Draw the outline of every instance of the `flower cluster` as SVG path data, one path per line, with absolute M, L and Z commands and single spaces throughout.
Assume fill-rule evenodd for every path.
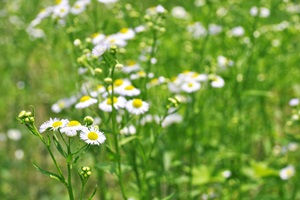
M 78 135 L 79 133 L 79 137 L 88 144 L 93 145 L 99 145 L 104 143 L 106 139 L 106 138 L 103 132 L 99 131 L 97 127 L 81 125 L 81 123 L 75 120 L 70 121 L 66 119 L 62 119 L 56 118 L 53 119 L 49 118 L 51 119 L 47 121 L 42 124 L 39 129 L 40 133 L 42 133 L 48 130 L 53 131 L 60 131 L 60 133 L 64 134 L 68 137 L 73 137 Z

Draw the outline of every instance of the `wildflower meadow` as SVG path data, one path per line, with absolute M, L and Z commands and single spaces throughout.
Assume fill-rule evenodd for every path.
M 0 58 L 1 80 L 0 117 L 0 200 L 82 200 L 86 199 L 113 200 L 188 200 L 295 200 L 300 199 L 300 46 L 300 2 L 292 0 L 256 0 L 250 1 L 228 0 L 190 0 L 184 1 L 172 0 L 57 0 L 53 1 L 39 0 L 1 0 L 0 15 Z

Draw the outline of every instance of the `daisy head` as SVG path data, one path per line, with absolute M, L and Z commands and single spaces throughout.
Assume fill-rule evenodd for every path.
M 88 107 L 91 105 L 92 105 L 98 102 L 98 100 L 94 98 L 92 98 L 89 96 L 85 96 L 81 97 L 79 101 L 75 106 L 75 108 L 80 109 Z
M 105 135 L 97 129 L 94 127 L 90 127 L 92 128 L 86 128 L 82 130 L 80 134 L 80 138 L 88 144 L 93 145 L 99 145 L 104 143 L 106 139 Z
M 67 119 L 63 119 L 53 118 L 55 119 L 50 118 L 50 120 L 43 123 L 40 127 L 39 131 L 42 133 L 46 131 L 47 130 L 51 130 L 55 131 L 66 126 L 69 121 Z
M 106 112 L 112 112 L 112 107 L 113 105 L 116 110 L 117 110 L 121 108 L 124 108 L 126 103 L 126 99 L 124 97 L 121 96 L 117 97 L 112 97 L 114 98 L 108 97 L 106 100 L 99 104 L 99 108 L 102 110 Z
M 84 129 L 85 127 L 81 125 L 81 123 L 75 120 L 72 120 L 67 123 L 65 127 L 61 128 L 61 132 L 66 134 L 68 137 L 72 137 L 77 135 L 77 131 L 80 131 Z
M 290 165 L 280 170 L 279 175 L 282 180 L 286 180 L 290 178 L 295 175 L 295 170 L 294 166 Z
M 225 83 L 224 79 L 222 77 L 212 74 L 213 75 L 209 75 L 209 79 L 211 82 L 211 86 L 215 88 L 220 88 L 224 87 Z
M 201 84 L 199 82 L 191 81 L 189 82 L 187 82 L 183 83 L 181 87 L 182 91 L 189 93 L 192 93 L 197 91 L 201 88 Z
M 132 114 L 137 115 L 142 114 L 148 111 L 149 109 L 149 104 L 147 102 L 143 101 L 140 99 L 135 99 L 128 101 L 126 104 L 126 109 Z
M 140 90 L 136 88 L 132 85 L 127 85 L 129 86 L 125 86 L 122 91 L 121 89 L 119 92 L 119 93 L 124 96 L 136 96 L 140 94 Z

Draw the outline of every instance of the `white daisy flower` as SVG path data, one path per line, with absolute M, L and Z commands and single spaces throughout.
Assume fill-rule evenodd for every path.
M 128 111 L 132 114 L 137 115 L 142 114 L 148 111 L 149 109 L 149 104 L 147 102 L 143 101 L 140 99 L 134 99 L 129 101 L 128 101 L 125 106 Z
M 94 33 L 92 36 L 92 43 L 95 45 L 102 43 L 104 41 L 106 36 L 103 34 L 98 33 Z
M 173 7 L 171 11 L 171 15 L 175 18 L 180 19 L 188 19 L 189 17 L 189 15 L 183 7 L 179 6 L 174 6 L 176 7 Z
M 69 97 L 71 98 L 64 98 L 57 101 L 56 103 L 51 106 L 51 110 L 56 113 L 60 113 L 63 109 L 71 107 L 72 105 L 76 103 L 77 99 L 77 97 L 73 96 Z
M 67 3 L 60 3 L 59 5 L 55 6 L 54 10 L 53 11 L 53 17 L 56 18 L 63 18 L 68 15 L 70 8 L 69 4 Z
M 133 29 L 129 28 L 122 28 L 117 34 L 117 35 L 120 39 L 127 40 L 133 39 L 135 37 L 135 33 Z
M 88 107 L 91 105 L 92 105 L 98 102 L 98 100 L 94 98 L 92 98 L 89 96 L 84 96 L 80 98 L 79 103 L 78 102 L 75 106 L 76 109 L 80 109 Z
M 195 22 L 187 26 L 187 30 L 195 39 L 206 36 L 207 32 L 204 26 L 199 22 Z
M 133 74 L 130 75 L 130 79 L 133 80 L 135 80 L 141 78 L 145 78 L 146 76 L 146 72 L 144 71 L 138 71 L 137 73 Z M 154 76 L 154 74 L 152 73 L 148 73 L 148 78 L 153 78 Z
M 182 122 L 183 121 L 183 117 L 179 114 L 177 113 L 173 113 L 175 114 L 171 114 L 169 115 L 164 119 L 162 123 L 162 127 L 166 127 L 172 125 L 170 124 L 178 123 L 178 124 Z
M 42 133 L 46 131 L 47 130 L 51 130 L 55 131 L 66 126 L 67 125 L 69 121 L 67 119 L 63 119 L 53 118 L 55 119 L 50 118 L 50 120 L 45 122 L 41 125 L 39 129 L 40 133 Z
M 124 97 L 120 96 L 118 97 L 113 97 L 113 104 L 115 109 L 117 110 L 121 108 L 124 108 L 126 103 L 126 99 Z M 106 100 L 99 104 L 99 108 L 104 111 L 107 112 L 112 112 L 112 100 L 110 97 L 106 99 Z
M 105 4 L 110 4 L 115 3 L 119 0 L 98 0 L 98 2 Z
M 209 75 L 209 79 L 211 82 L 211 86 L 215 88 L 222 88 L 225 84 L 225 82 L 223 78 L 219 76 L 215 75 Z
M 70 12 L 75 15 L 77 15 L 83 12 L 86 8 L 86 2 L 80 0 L 76 2 L 75 2 L 73 6 L 71 8 Z
M 81 133 L 80 134 L 80 138 L 88 144 L 93 145 L 99 145 L 104 143 L 106 139 L 105 135 L 101 132 L 95 128 L 93 127 L 91 128 L 87 128 L 83 129 Z
M 124 90 L 125 87 L 131 85 L 131 81 L 127 79 L 117 79 L 113 82 L 114 86 L 114 92 L 118 93 L 119 95 L 120 93 L 120 92 Z
M 85 127 L 81 125 L 81 123 L 75 120 L 71 120 L 73 121 L 69 121 L 66 125 L 66 126 L 60 129 L 61 133 L 65 133 L 68 137 L 72 137 L 77 135 L 77 131 L 80 131 L 84 129 Z
M 127 85 L 129 86 L 125 86 L 122 91 L 121 89 L 119 92 L 119 94 L 123 96 L 127 96 L 131 97 L 132 96 L 136 96 L 140 94 L 141 93 L 139 89 L 136 88 L 132 85 Z
M 294 98 L 290 100 L 289 103 L 290 106 L 295 106 L 299 105 L 300 100 L 298 99 L 300 98 Z
M 224 56 L 219 56 L 218 55 L 217 60 L 218 67 L 223 68 L 223 69 L 229 66 L 229 67 L 233 66 L 234 62 L 233 61 L 229 59 Z
M 103 44 L 99 44 L 95 46 L 92 50 L 92 55 L 96 57 L 99 57 L 104 54 L 108 47 L 106 46 L 108 45 Z
M 290 178 L 295 175 L 295 170 L 294 166 L 290 165 L 280 170 L 279 175 L 282 180 L 286 180 Z
M 117 34 L 113 34 L 111 35 L 110 35 L 106 37 L 104 42 L 103 43 L 109 47 L 112 47 L 110 46 L 115 45 L 119 47 L 125 47 L 127 44 L 126 40 L 125 40 Z
M 199 82 L 191 81 L 190 82 L 186 82 L 182 84 L 181 89 L 183 91 L 188 93 L 192 93 L 197 91 L 201 88 L 201 84 Z
M 9 139 L 16 141 L 20 140 L 22 136 L 21 131 L 17 129 L 10 129 L 7 131 L 7 135 Z
M 129 73 L 134 72 L 140 70 L 140 65 L 135 62 L 136 61 L 130 60 L 126 62 L 128 63 L 122 68 L 122 71 L 125 73 Z
M 215 24 L 209 24 L 208 31 L 210 35 L 215 35 L 221 32 L 222 30 L 222 26 Z
M 106 92 L 106 90 L 104 86 L 100 84 L 97 85 L 95 90 L 91 92 L 90 93 L 91 96 L 96 98 L 96 96 L 97 98 L 99 94 L 104 94 L 102 93 Z
M 125 127 L 120 130 L 120 134 L 129 135 L 131 135 L 136 134 L 136 130 L 135 126 L 132 125 L 128 125 L 130 126 Z
M 233 28 L 232 28 L 229 33 L 231 36 L 239 37 L 244 35 L 245 32 L 243 27 L 242 26 L 238 26 Z

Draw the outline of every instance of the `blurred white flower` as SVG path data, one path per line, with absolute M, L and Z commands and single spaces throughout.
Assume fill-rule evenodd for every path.
M 245 32 L 243 27 L 242 26 L 238 26 L 233 28 L 232 28 L 229 33 L 231 36 L 239 37 L 244 35 Z
M 186 11 L 183 7 L 179 6 L 175 6 L 177 7 L 173 7 L 171 11 L 171 15 L 176 18 L 181 19 L 188 19 L 189 17 L 188 13 Z
M 21 160 L 24 156 L 24 151 L 21 149 L 17 149 L 14 154 L 16 158 L 16 159 Z
M 292 98 L 289 102 L 290 107 L 291 106 L 295 106 L 299 105 L 299 98 Z
M 16 141 L 20 140 L 22 136 L 21 133 L 21 131 L 17 129 L 10 129 L 7 131 L 7 135 L 9 139 Z
M 290 165 L 280 170 L 279 175 L 282 180 L 287 180 L 293 176 L 295 175 L 295 170 L 294 166 Z

